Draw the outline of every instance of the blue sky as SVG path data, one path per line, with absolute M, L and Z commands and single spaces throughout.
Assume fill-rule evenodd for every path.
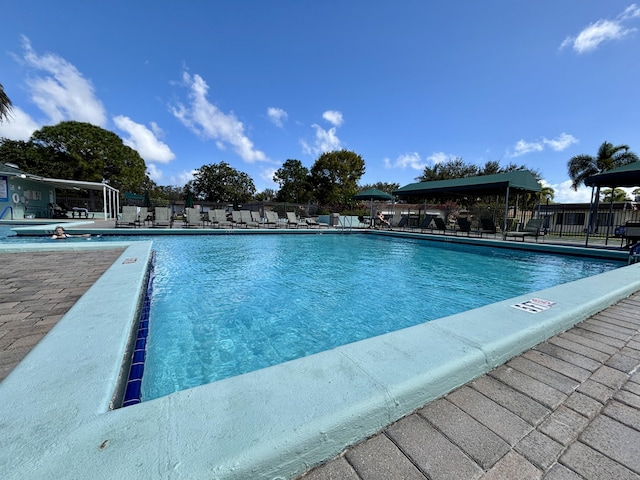
M 412 183 L 425 167 L 456 156 L 480 166 L 489 160 L 527 165 L 540 171 L 546 183 L 556 189 L 556 202 L 588 201 L 590 190 L 570 191 L 566 163 L 574 154 L 595 154 L 602 141 L 628 145 L 640 155 L 640 6 L 625 0 L 542 0 L 527 2 L 504 0 L 429 2 L 418 0 L 322 0 L 165 1 L 120 1 L 20 0 L 2 6 L 0 82 L 15 105 L 11 120 L 0 125 L 0 137 L 27 140 L 34 130 L 66 120 L 89 122 L 115 132 L 144 157 L 151 177 L 160 185 L 183 185 L 199 166 L 224 161 L 251 176 L 258 190 L 277 187 L 272 180 L 273 173 L 286 159 L 297 159 L 310 168 L 322 152 L 344 148 L 360 154 L 367 167 L 361 183 L 387 182 Z

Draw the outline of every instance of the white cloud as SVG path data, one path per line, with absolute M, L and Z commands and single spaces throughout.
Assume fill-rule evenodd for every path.
M 179 104 L 171 108 L 171 112 L 188 128 L 198 135 L 207 138 L 215 140 L 218 148 L 224 151 L 228 144 L 244 160 L 250 163 L 258 161 L 269 161 L 264 152 L 255 149 L 252 141 L 246 136 L 243 125 L 232 112 L 225 114 L 207 100 L 207 93 L 209 88 L 203 78 L 196 74 L 192 76 L 184 71 L 182 80 L 189 90 L 189 105 Z
M 176 175 L 172 175 L 168 180 L 168 185 L 177 186 L 182 186 L 189 182 L 189 181 L 193 180 L 194 176 L 196 170 L 192 170 L 188 171 L 184 171 L 180 172 Z
M 427 165 L 427 163 L 421 160 L 420 155 L 416 152 L 412 152 L 410 153 L 406 153 L 399 156 L 393 161 L 387 158 L 384 159 L 385 168 L 397 168 L 404 169 L 408 167 L 415 170 L 422 171 Z
M 324 130 L 321 126 L 314 124 L 312 126 L 315 130 L 315 137 L 313 145 L 309 144 L 305 141 L 301 139 L 301 144 L 303 148 L 303 152 L 309 154 L 320 154 L 341 149 L 341 142 L 336 133 L 336 127 L 333 127 L 328 130 Z
M 153 131 L 149 130 L 146 126 L 137 123 L 125 116 L 120 115 L 113 118 L 115 125 L 121 130 L 127 133 L 128 137 L 124 138 L 123 142 L 138 152 L 146 162 L 152 162 L 167 163 L 176 158 L 175 155 L 167 145 L 159 140 L 157 136 L 163 133 L 156 124 L 152 124 Z
M 341 112 L 328 110 L 330 111 L 325 111 L 322 116 L 323 118 L 324 119 L 336 127 L 338 127 L 342 125 L 343 121 L 343 116 Z
M 282 128 L 283 126 L 283 121 L 287 121 L 288 115 L 286 111 L 282 109 L 273 107 L 269 107 L 267 111 L 267 115 L 271 122 L 274 123 L 277 127 Z
M 274 175 L 277 169 L 273 167 L 265 168 L 259 173 L 260 178 L 266 182 L 266 188 L 278 188 L 278 184 L 273 180 Z
M 549 140 L 547 139 L 543 139 L 544 144 L 548 146 L 555 151 L 563 151 L 573 144 L 578 143 L 578 139 L 569 134 L 563 133 L 554 139 Z
M 571 179 L 558 184 L 549 184 L 543 181 L 543 186 L 549 186 L 554 189 L 554 197 L 553 201 L 556 203 L 589 203 L 591 199 L 591 188 L 583 186 L 580 186 L 577 191 L 573 191 Z
M 162 171 L 158 169 L 156 165 L 152 163 L 146 163 L 148 177 L 159 185 L 161 181 L 163 176 L 163 175 Z
M 34 131 L 38 130 L 40 127 L 31 117 L 18 107 L 14 106 L 7 120 L 0 123 L 0 137 L 9 138 L 7 139 L 27 141 L 30 138 Z
M 342 144 L 336 133 L 338 128 L 343 122 L 343 118 L 342 113 L 335 111 L 325 111 L 322 115 L 323 119 L 334 125 L 327 130 L 323 129 L 319 124 L 312 124 L 311 126 L 315 131 L 315 137 L 312 145 L 303 138 L 300 142 L 304 154 L 318 155 L 326 152 L 338 150 L 342 148 Z
M 65 120 L 70 120 L 86 122 L 103 127 L 107 120 L 104 107 L 100 100 L 96 97 L 93 85 L 74 66 L 58 55 L 50 54 L 38 55 L 32 48 L 28 37 L 23 37 L 24 56 L 21 61 L 40 75 L 34 73 L 26 80 L 31 100 L 47 115 L 50 123 L 55 124 Z
M 446 161 L 453 157 L 454 158 L 456 158 L 451 155 L 448 155 L 443 152 L 436 152 L 426 158 L 435 165 Z
M 533 152 L 537 152 L 542 151 L 544 147 L 543 143 L 539 142 L 527 142 L 521 139 L 515 145 L 511 156 L 515 157 L 519 156 Z
M 540 152 L 548 147 L 555 151 L 563 151 L 571 145 L 579 142 L 578 139 L 569 134 L 563 133 L 553 139 L 542 138 L 540 141 L 528 142 L 522 139 L 517 142 L 511 151 L 507 152 L 507 157 L 516 157 L 534 152 Z
M 636 28 L 629 28 L 624 25 L 624 22 L 640 17 L 640 10 L 635 3 L 628 7 L 614 20 L 601 19 L 591 24 L 585 28 L 575 37 L 569 36 L 564 39 L 559 49 L 571 47 L 573 51 L 579 54 L 591 52 L 597 48 L 604 42 L 612 40 L 619 40 L 636 31 Z

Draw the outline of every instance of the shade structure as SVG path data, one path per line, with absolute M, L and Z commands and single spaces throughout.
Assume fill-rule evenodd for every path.
M 477 176 L 437 181 L 413 183 L 394 191 L 393 195 L 408 197 L 420 196 L 425 197 L 458 197 L 468 195 L 505 195 L 505 211 L 503 227 L 503 239 L 506 239 L 507 219 L 507 212 L 510 192 L 532 192 L 537 193 L 541 192 L 541 186 L 531 172 L 527 170 L 517 170 L 498 174 Z
M 626 165 L 609 170 L 605 172 L 588 177 L 585 181 L 585 185 L 593 187 L 609 187 L 613 188 L 622 187 L 631 187 L 640 186 L 640 161 L 636 162 L 633 162 Z
M 355 200 L 379 200 L 383 201 L 388 200 L 393 200 L 393 195 L 387 193 L 380 190 L 374 188 L 370 188 L 351 197 Z
M 193 208 L 194 204 L 193 196 L 191 192 L 190 191 L 187 195 L 185 202 L 185 207 L 188 208 Z
M 412 183 L 394 191 L 393 195 L 404 196 L 458 196 L 466 194 L 485 195 L 504 194 L 507 190 L 529 192 L 541 192 L 541 186 L 531 172 L 527 170 L 518 170 L 505 173 L 426 182 Z
M 370 221 L 372 226 L 374 221 L 373 212 L 373 200 L 386 201 L 393 200 L 393 195 L 387 193 L 382 191 L 375 188 L 370 188 L 366 190 L 357 194 L 352 197 L 355 200 L 370 201 Z
M 588 245 L 590 233 L 594 230 L 594 222 L 596 221 L 599 205 L 600 187 L 608 187 L 612 189 L 623 187 L 635 187 L 640 186 L 640 161 L 636 161 L 607 171 L 599 174 L 593 175 L 585 179 L 585 185 L 592 187 L 592 191 L 588 224 L 585 245 Z M 609 242 L 608 241 L 611 226 L 607 222 L 607 227 L 605 243 Z M 611 216 L 613 204 L 613 195 L 611 195 L 611 199 L 609 211 Z
M 148 190 L 144 192 L 144 197 L 142 206 L 145 207 L 151 207 L 150 195 Z

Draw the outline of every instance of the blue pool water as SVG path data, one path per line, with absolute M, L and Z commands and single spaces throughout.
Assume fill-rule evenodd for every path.
M 620 262 L 587 259 L 510 250 L 364 235 L 252 236 L 183 237 L 176 239 L 154 238 L 157 260 L 150 315 L 151 321 L 142 391 L 144 401 L 180 390 L 219 380 L 431 320 L 602 272 L 621 266 Z
M 360 340 L 620 267 L 623 262 L 537 253 L 524 251 L 368 235 L 217 235 L 213 236 L 141 236 L 134 239 L 152 240 L 156 258 L 153 291 L 150 301 L 150 326 L 142 387 L 142 400 L 149 400 L 180 390 L 219 380 Z M 92 241 L 131 241 L 133 237 L 100 237 Z M 0 237 L 1 242 L 30 242 L 44 239 L 13 239 Z

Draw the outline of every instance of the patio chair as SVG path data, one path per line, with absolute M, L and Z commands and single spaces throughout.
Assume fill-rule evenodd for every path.
M 456 231 L 456 235 L 458 231 L 464 233 L 466 233 L 468 237 L 469 236 L 471 232 L 472 228 L 470 221 L 465 217 L 457 217 L 456 220 L 458 224 L 458 230 Z
M 287 226 L 289 227 L 293 227 L 297 228 L 302 227 L 308 227 L 308 225 L 306 222 L 300 221 L 296 218 L 295 212 L 286 212 L 287 218 Z
M 116 220 L 116 228 L 127 228 L 136 227 L 140 225 L 138 213 L 138 207 L 132 206 L 122 206 L 122 212 Z
M 542 218 L 537 218 L 529 220 L 522 231 L 512 232 L 505 232 L 505 238 L 508 237 L 521 238 L 524 243 L 525 237 L 534 237 L 537 241 L 540 233 L 542 222 Z
M 395 228 L 402 230 L 407 227 L 407 225 L 409 221 L 409 216 L 407 215 L 402 215 Z
M 257 222 L 253 219 L 251 214 L 252 212 L 248 210 L 241 210 L 240 213 L 241 219 L 245 225 L 245 227 L 259 227 L 259 223 Z
M 171 211 L 171 207 L 155 207 L 155 217 L 152 224 L 153 227 L 167 227 L 171 228 L 173 223 Z
M 497 228 L 493 220 L 489 218 L 482 218 L 484 219 L 480 219 L 481 228 L 480 230 L 480 234 L 491 234 L 495 235 L 497 231 Z
M 242 215 L 240 211 L 233 210 L 231 213 L 232 216 L 231 221 L 234 227 L 247 227 L 247 225 L 245 221 L 243 221 Z
M 443 219 L 439 217 L 435 217 L 433 220 L 436 226 L 436 230 L 441 231 L 445 235 L 448 229 Z
M 312 228 L 319 228 L 323 227 L 328 228 L 330 224 L 319 222 L 317 222 L 314 218 L 310 217 L 309 216 L 306 220 L 307 225 L 311 227 Z
M 266 226 L 266 221 L 261 216 L 259 212 L 260 211 L 253 211 L 253 210 L 250 212 L 252 221 L 257 224 L 258 227 L 262 227 Z
M 276 228 L 280 227 L 281 226 L 286 226 L 281 222 L 277 213 L 278 212 L 272 211 L 264 211 L 266 219 L 265 225 L 266 224 L 268 228 L 272 225 Z
M 233 222 L 229 221 L 224 210 L 222 209 L 215 209 L 213 212 L 213 224 L 219 227 L 233 227 Z
M 204 223 L 201 217 L 200 208 L 186 208 L 185 211 L 184 227 L 197 227 L 200 225 L 204 226 Z
M 436 216 L 432 214 L 425 214 L 425 215 L 418 227 L 420 229 L 421 233 L 425 230 L 429 229 L 433 232 L 433 228 L 429 226 L 432 224 L 433 220 Z

